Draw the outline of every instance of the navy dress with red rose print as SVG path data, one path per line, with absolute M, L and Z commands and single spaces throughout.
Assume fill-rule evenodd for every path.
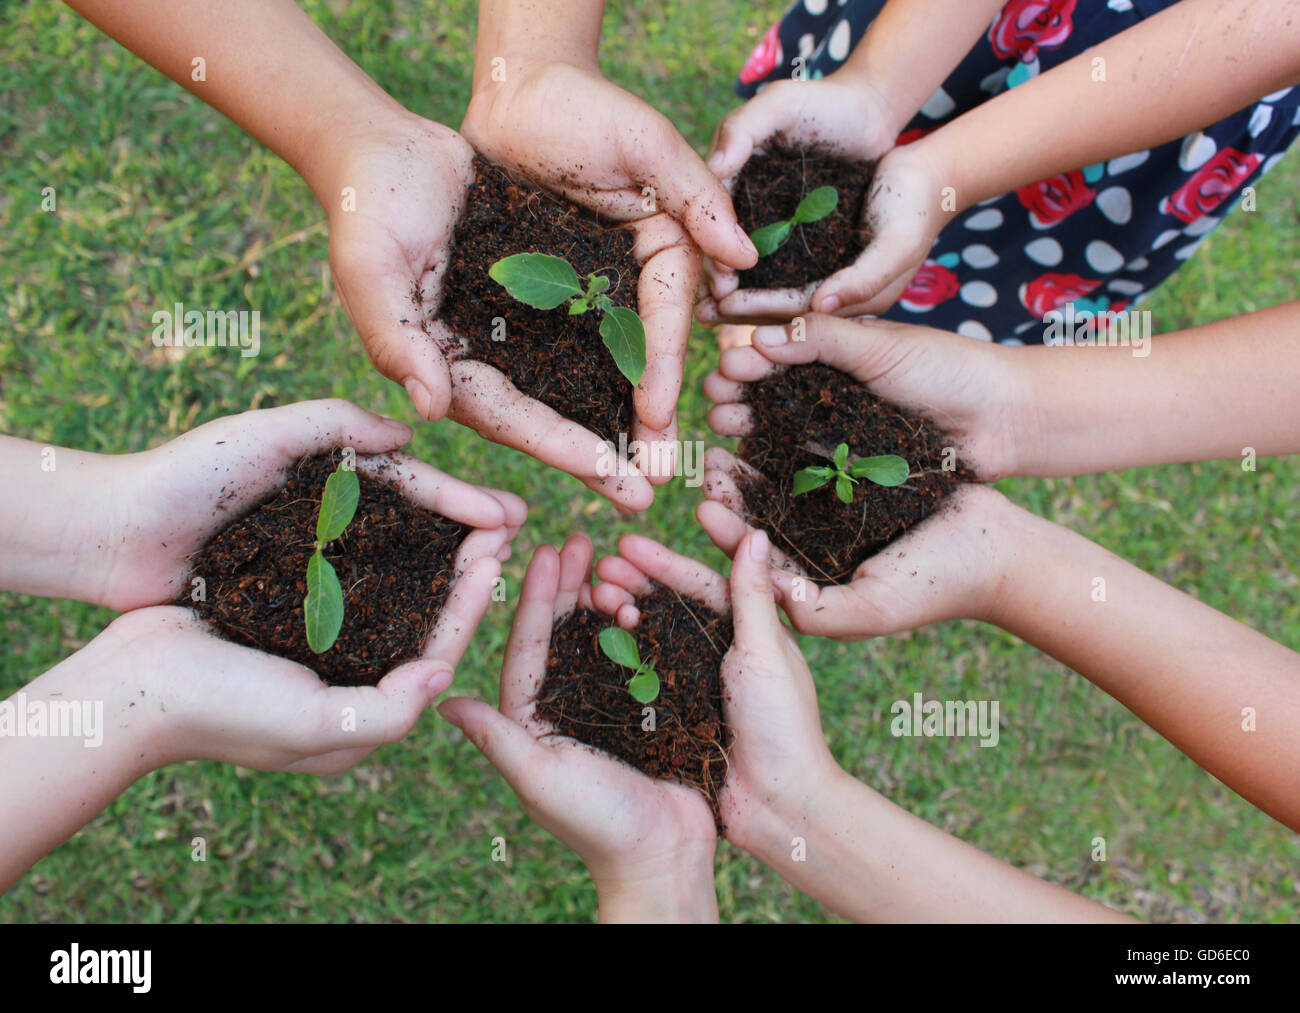
M 1300 131 L 1300 89 L 1280 91 L 1186 138 L 1043 180 L 966 210 L 943 231 L 925 264 L 885 317 L 1007 343 L 1042 343 L 1045 315 L 1073 303 L 1076 310 L 1121 312 L 1139 302 L 1186 260 L 1254 184 L 1277 163 Z M 1171 5 L 1175 0 L 1009 0 L 980 42 L 960 63 L 899 137 L 898 144 L 910 143 L 974 106 L 1063 62 Z M 800 0 L 764 36 L 741 71 L 736 92 L 748 99 L 766 82 L 791 77 L 798 56 L 809 79 L 825 76 L 841 66 L 884 4 L 884 0 Z

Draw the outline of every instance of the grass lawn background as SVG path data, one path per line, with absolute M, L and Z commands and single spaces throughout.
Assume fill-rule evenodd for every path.
M 410 420 L 405 394 L 371 370 L 329 282 L 325 217 L 295 173 L 229 123 L 58 4 L 8 4 L 0 33 L 0 432 L 104 453 L 142 450 L 222 414 L 334 394 Z M 997 856 L 1126 911 L 1154 919 L 1295 921 L 1300 910 L 1298 838 L 1229 791 L 1090 684 L 1002 631 L 958 622 L 857 646 L 805 638 L 832 750 L 845 767 L 913 812 Z M 349 774 L 325 778 L 266 774 L 199 762 L 147 776 L 0 900 L 3 921 L 535 921 L 592 919 L 596 898 L 578 858 L 524 818 L 506 784 L 457 732 L 430 711 L 406 741 L 380 750 Z M 1149 571 L 1290 646 L 1300 645 L 1298 459 L 1265 461 L 1249 476 L 1233 461 L 1064 480 L 1018 480 L 1004 485 L 1012 499 L 1113 549 Z M 781 4 L 736 5 L 718 0 L 647 0 L 610 4 L 601 56 L 608 75 L 664 110 L 699 150 L 734 101 L 730 79 Z M 639 530 L 720 567 L 722 559 L 691 517 L 700 492 L 675 482 L 647 514 L 627 521 L 570 478 L 449 423 L 420 426 L 411 450 L 449 472 L 521 493 L 532 513 L 505 573 L 513 594 L 533 546 L 585 529 L 608 552 L 620 531 Z M 1300 156 L 1290 156 L 1259 186 L 1257 213 L 1236 213 L 1148 304 L 1158 333 L 1298 298 Z M 326 32 L 403 104 L 455 126 L 470 94 L 474 3 L 305 3 Z M 0 593 L 0 697 L 9 694 L 88 641 L 112 616 L 94 607 Z M 150 344 L 151 313 L 172 303 L 262 311 L 262 356 L 245 360 L 230 350 L 198 349 L 169 362 Z M 833 917 L 744 854 L 720 843 L 716 877 L 724 921 L 818 920 Z M 888 706 L 913 694 L 1000 700 L 1003 726 L 998 748 L 958 739 L 892 739 Z M 513 604 L 494 605 L 458 673 L 457 689 L 492 698 Z M 702 330 L 693 342 L 681 406 L 682 439 L 708 439 L 700 383 L 716 353 Z M 1142 439 L 1141 432 L 1115 432 L 1104 401 L 1078 423 L 1104 440 Z M 40 212 L 41 189 L 57 186 L 58 214 Z M 192 837 L 208 839 L 209 861 L 190 861 Z M 1107 838 L 1108 862 L 1089 860 L 1093 837 Z M 490 861 L 494 836 L 508 841 L 508 863 Z

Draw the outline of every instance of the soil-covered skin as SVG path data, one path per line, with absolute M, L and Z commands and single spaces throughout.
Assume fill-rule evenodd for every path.
M 395 666 L 419 656 L 453 583 L 456 551 L 471 528 L 411 504 L 391 483 L 401 476 L 396 461 L 383 466 L 379 479 L 358 472 L 361 493 L 357 513 L 341 537 L 328 545 L 324 555 L 336 570 L 344 591 L 345 615 L 338 639 L 329 650 L 317 656 L 307 644 L 303 609 L 308 561 L 314 550 L 315 528 L 325 481 L 338 464 L 338 452 L 300 459 L 277 494 L 222 530 L 192 557 L 193 575 L 205 580 L 206 601 L 193 602 L 188 591 L 175 603 L 193 608 L 229 640 L 302 663 L 331 685 L 374 685 Z
M 739 443 L 738 456 L 760 474 L 735 476 L 750 522 L 767 530 L 775 543 L 818 584 L 847 583 L 858 565 L 933 513 L 960 482 L 978 481 L 973 471 L 955 457 L 955 470 L 943 470 L 943 449 L 953 444 L 931 421 L 877 397 L 844 372 L 821 364 L 791 366 L 745 386 L 742 401 L 753 411 L 753 432 Z M 859 478 L 851 504 L 844 504 L 836 495 L 833 482 L 797 497 L 793 496 L 793 475 L 807 466 L 830 466 L 829 455 L 840 442 L 849 444 L 850 459 L 895 453 L 910 463 L 910 476 L 904 484 L 889 489 Z
M 465 210 L 455 228 L 438 316 L 465 344 L 465 350 L 452 354 L 487 363 L 504 373 L 520 391 L 617 445 L 619 433 L 630 433 L 633 416 L 632 386 L 619 371 L 599 334 L 601 314 L 594 310 L 571 317 L 565 305 L 552 310 L 538 310 L 516 300 L 487 273 L 495 261 L 524 252 L 544 253 L 567 259 L 585 285 L 588 273 L 600 273 L 611 279 L 608 294 L 615 304 L 637 310 L 639 267 L 633 255 L 635 238 L 628 229 L 608 226 L 577 205 L 518 180 L 496 165 L 478 156 L 474 160 L 475 179 L 469 191 Z M 505 340 L 493 340 L 495 317 L 505 320 Z
M 861 225 L 869 187 L 874 176 L 875 162 L 848 159 L 825 148 L 797 148 L 779 140 L 764 154 L 753 155 L 735 179 L 732 194 L 734 208 L 740 224 L 748 234 L 761 227 L 790 218 L 804 196 L 821 186 L 834 186 L 839 194 L 835 211 L 818 222 L 797 225 L 781 247 L 738 276 L 743 289 L 799 288 L 823 279 L 854 262 L 871 238 Z
M 637 702 L 626 689 L 632 672 L 607 659 L 598 643 L 599 632 L 613 624 L 603 613 L 580 609 L 559 620 L 553 631 L 545 678 L 537 696 L 536 713 L 554 727 L 555 731 L 622 759 L 651 777 L 679 781 L 700 790 L 711 807 L 720 834 L 723 828 L 718 799 L 726 773 L 730 734 L 722 719 L 720 665 L 733 640 L 732 619 L 658 584 L 636 603 L 641 616 L 634 634 L 642 660 L 654 661 L 661 683 L 660 696 L 648 706 Z M 654 707 L 654 730 L 643 730 L 644 706 Z

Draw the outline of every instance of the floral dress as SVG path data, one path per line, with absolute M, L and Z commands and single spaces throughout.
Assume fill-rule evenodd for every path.
M 1254 184 L 1279 161 L 1300 130 L 1299 87 L 1272 94 L 1216 123 L 1179 140 L 1042 180 L 966 210 L 943 231 L 923 267 L 885 318 L 929 325 L 983 339 L 1011 343 L 1041 343 L 1046 315 L 1069 304 L 1092 313 L 1120 312 L 1138 303 L 1186 260 L 1235 206 L 1254 210 Z M 989 98 L 1058 65 L 1171 5 L 1175 0 L 1009 0 L 974 50 L 967 54 L 897 140 L 908 144 Z M 768 81 L 791 77 L 794 66 L 802 65 L 808 78 L 824 77 L 844 63 L 885 0 L 800 0 L 764 36 L 741 70 L 736 92 L 748 99 Z

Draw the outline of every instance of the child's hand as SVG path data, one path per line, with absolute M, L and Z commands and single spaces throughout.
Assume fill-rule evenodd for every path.
M 740 403 L 742 386 L 782 366 L 818 361 L 848 373 L 880 396 L 930 416 L 953 440 L 960 456 L 986 482 L 1016 471 L 1022 399 L 1017 376 L 1008 365 L 1008 350 L 937 331 L 879 321 L 853 322 L 813 315 L 806 320 L 805 341 L 790 341 L 790 327 L 764 327 L 755 332 L 755 345 L 728 350 L 705 382 L 705 392 L 716 403 L 709 416 L 710 427 L 723 436 L 744 436 L 754 424 L 749 408 Z M 853 640 L 888 634 L 951 618 L 982 618 L 995 600 L 1003 568 L 998 550 L 1006 501 L 992 489 L 977 485 L 960 487 L 940 512 L 914 528 L 897 543 L 860 565 L 851 584 L 820 588 L 782 552 L 772 549 L 773 581 L 780 592 L 782 606 L 799 632 Z M 748 529 L 744 505 L 734 477 L 746 465 L 718 447 L 706 452 L 705 495 L 696 515 L 714 543 L 732 555 Z
M 637 617 L 633 599 L 650 591 L 651 580 L 697 599 L 717 611 L 732 613 L 735 639 L 722 664 L 724 721 L 734 732 L 726 780 L 720 800 L 727 838 L 744 848 L 755 834 L 768 833 L 773 826 L 782 826 L 818 786 L 827 787 L 841 772 L 825 744 L 811 673 L 792 635 L 780 620 L 774 604 L 767 563 L 769 548 L 767 535 L 752 530 L 736 544 L 730 580 L 644 536 L 626 535 L 619 541 L 620 556 L 602 558 L 596 569 L 603 582 L 595 587 L 595 598 L 602 609 L 616 611 L 621 625 L 634 624 Z
M 112 556 L 105 592 L 97 600 L 118 611 L 169 603 L 185 590 L 189 556 L 227 524 L 280 487 L 289 468 L 302 457 L 345 445 L 357 450 L 359 470 L 365 471 L 379 464 L 364 455 L 388 455 L 409 440 L 410 428 L 341 400 L 323 400 L 249 412 L 212 421 L 157 448 L 121 459 L 107 459 L 113 470 L 112 491 L 121 491 L 122 501 L 111 513 L 114 525 L 104 547 Z M 482 556 L 500 562 L 508 558 L 510 541 L 526 519 L 527 505 L 516 495 L 471 485 L 403 454 L 384 458 L 401 462 L 399 486 L 414 503 L 476 528 L 460 547 L 458 570 Z
M 619 760 L 557 735 L 535 714 L 535 698 L 544 677 L 554 621 L 578 607 L 593 609 L 591 542 L 584 535 L 573 535 L 559 554 L 549 546 L 540 546 L 527 569 L 502 671 L 499 711 L 484 702 L 461 697 L 442 702 L 440 712 L 467 735 L 509 782 L 527 814 L 577 853 L 591 871 L 600 899 L 602 920 L 715 920 L 716 912 L 712 875 L 716 835 L 708 804 L 693 788 L 650 778 Z
M 189 610 L 164 606 L 135 610 L 116 619 L 85 651 L 89 659 L 101 659 L 69 687 L 77 698 L 103 693 L 109 715 L 107 735 L 122 727 L 137 734 L 152 768 L 184 760 L 214 760 L 262 770 L 328 774 L 351 768 L 379 745 L 397 741 L 408 733 L 427 705 L 450 685 L 454 671 L 487 605 L 500 565 L 493 559 L 478 559 L 457 579 L 421 658 L 397 667 L 374 687 L 330 687 L 303 665 L 223 640 Z
M 864 224 L 871 236 L 868 246 L 852 265 L 801 289 L 763 290 L 741 290 L 737 274 L 713 267 L 709 297 L 697 304 L 696 316 L 705 326 L 725 322 L 750 323 L 785 320 L 813 311 L 848 316 L 883 313 L 898 299 L 929 252 L 937 235 L 956 212 L 945 210 L 944 191 L 931 163 L 908 147 L 895 147 L 880 159 L 868 196 Z

